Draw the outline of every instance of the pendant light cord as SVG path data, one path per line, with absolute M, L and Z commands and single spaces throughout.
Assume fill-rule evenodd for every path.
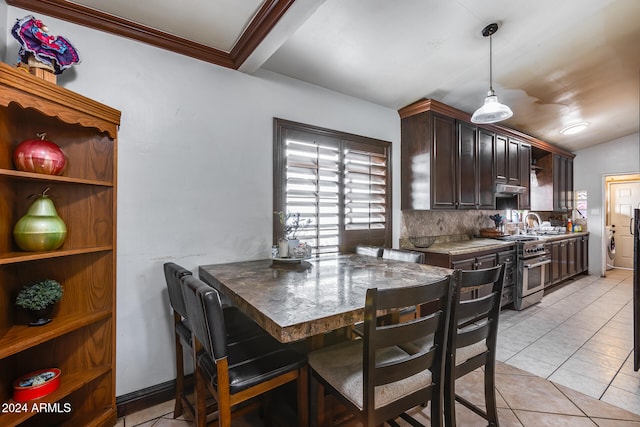
M 490 42 L 490 91 L 493 95 L 494 91 L 492 85 L 492 35 L 489 36 Z

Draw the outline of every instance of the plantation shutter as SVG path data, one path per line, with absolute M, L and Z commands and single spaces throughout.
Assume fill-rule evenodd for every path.
M 285 142 L 286 172 L 285 205 L 285 212 L 301 213 L 301 220 L 310 219 L 310 223 L 296 236 L 302 241 L 306 242 L 316 249 L 316 253 L 330 253 L 339 251 L 340 207 L 340 140 L 333 138 L 322 137 L 315 135 L 307 135 L 297 132 L 289 132 Z
M 274 211 L 299 213 L 302 222 L 311 222 L 298 232 L 297 238 L 315 248 L 314 252 L 319 255 L 340 252 L 352 252 L 357 243 L 385 246 L 390 246 L 390 214 L 389 143 L 308 126 L 276 119 L 276 136 L 274 144 Z M 278 238 L 276 231 L 279 224 L 274 221 L 274 241 Z
M 344 157 L 344 218 L 345 228 L 343 236 L 344 245 L 350 248 L 360 243 L 379 246 L 386 246 L 388 209 L 390 209 L 389 184 L 387 165 L 389 165 L 387 151 L 389 146 L 385 146 L 349 141 L 343 141 Z

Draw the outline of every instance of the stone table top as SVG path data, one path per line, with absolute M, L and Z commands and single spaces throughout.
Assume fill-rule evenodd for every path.
M 452 273 L 450 269 L 359 255 L 352 254 L 310 259 L 296 263 L 279 263 L 270 259 L 200 266 L 199 273 L 201 280 L 215 287 L 233 303 L 277 339 L 285 343 L 308 338 L 360 322 L 364 317 L 365 294 L 368 288 L 385 288 L 417 285 L 436 281 Z

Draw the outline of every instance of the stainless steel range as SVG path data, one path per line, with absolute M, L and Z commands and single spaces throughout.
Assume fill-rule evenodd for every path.
M 517 244 L 517 254 L 516 258 L 517 270 L 517 281 L 515 285 L 514 306 L 516 310 L 521 310 L 534 304 L 540 301 L 544 294 L 544 289 L 546 270 L 551 262 L 549 254 L 545 247 L 544 242 L 533 236 L 524 236 L 516 235 L 502 237 L 501 240 L 515 241 Z

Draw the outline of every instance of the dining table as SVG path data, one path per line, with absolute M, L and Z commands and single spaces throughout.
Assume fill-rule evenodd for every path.
M 355 324 L 364 320 L 365 296 L 368 288 L 380 289 L 412 286 L 435 282 L 451 274 L 453 270 L 445 268 L 409 262 L 391 260 L 372 256 L 353 254 L 337 254 L 303 259 L 266 259 L 199 266 L 199 276 L 201 280 L 217 289 L 228 302 L 237 307 L 280 342 L 289 343 L 306 340 L 310 349 L 322 346 L 323 335 Z

